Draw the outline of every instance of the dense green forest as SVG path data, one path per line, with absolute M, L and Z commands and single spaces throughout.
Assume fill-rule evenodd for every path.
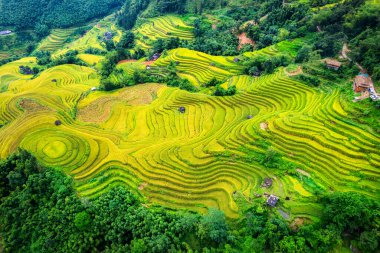
M 10 1 L 3 1 L 0 6 L 0 26 L 13 26 L 17 29 L 26 28 L 32 28 L 36 27 L 36 29 L 56 28 L 67 27 L 80 24 L 90 19 L 108 14 L 110 10 L 116 7 L 121 6 L 122 2 L 121 0 L 107 0 L 103 1 L 93 0 L 75 0 L 71 1 L 43 0 L 35 0 L 29 1 L 21 0 L 12 0 Z
M 5 252 L 176 252 L 180 251 L 199 252 L 317 252 L 326 253 L 346 241 L 351 241 L 356 247 L 364 252 L 376 252 L 380 230 L 378 216 L 380 205 L 356 193 L 334 193 L 319 197 L 324 206 L 323 217 L 319 223 L 290 228 L 285 220 L 262 201 L 244 207 L 242 218 L 234 221 L 227 220 L 222 212 L 211 208 L 206 215 L 202 216 L 198 214 L 184 211 L 174 211 L 157 207 L 146 207 L 141 196 L 137 196 L 122 187 L 117 187 L 94 199 L 78 198 L 72 185 L 72 179 L 56 169 L 42 167 L 30 153 L 22 150 L 0 163 L 0 229 Z

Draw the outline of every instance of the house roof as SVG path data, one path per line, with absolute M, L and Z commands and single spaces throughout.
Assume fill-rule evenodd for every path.
M 274 207 L 277 203 L 279 199 L 278 197 L 274 195 L 270 195 L 268 199 L 267 200 L 267 204 L 270 206 Z
M 359 75 L 355 77 L 354 82 L 357 86 L 362 87 L 368 88 L 370 86 L 371 82 L 370 78 L 363 75 Z
M 0 35 L 6 35 L 11 33 L 11 31 L 10 30 L 6 30 L 4 31 L 0 31 Z
M 325 62 L 326 64 L 332 66 L 337 67 L 341 67 L 342 63 L 334 59 L 326 59 Z
M 268 185 L 272 185 L 273 180 L 270 178 L 265 178 L 264 181 L 265 184 Z

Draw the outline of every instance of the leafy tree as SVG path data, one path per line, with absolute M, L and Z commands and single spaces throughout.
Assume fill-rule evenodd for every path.
M 119 48 L 123 48 L 130 49 L 134 47 L 135 43 L 135 36 L 133 32 L 129 31 L 127 31 L 123 36 L 117 46 Z
M 198 226 L 197 233 L 197 234 L 201 239 L 206 240 L 210 240 L 214 242 L 221 243 L 225 242 L 227 240 L 228 232 L 227 234 L 228 229 L 226 221 L 224 214 L 220 211 L 216 209 L 211 208 L 208 210 L 208 214 L 202 217 Z
M 307 45 L 304 45 L 297 53 L 295 60 L 296 63 L 300 63 L 308 61 L 310 59 L 310 55 L 312 51 L 312 47 Z
M 40 38 L 44 37 L 48 35 L 49 35 L 49 27 L 45 24 L 37 23 L 35 26 L 35 31 Z
M 91 218 L 89 214 L 85 211 L 83 211 L 81 212 L 76 214 L 74 221 L 76 227 L 81 230 L 85 230 L 88 229 L 91 222 Z

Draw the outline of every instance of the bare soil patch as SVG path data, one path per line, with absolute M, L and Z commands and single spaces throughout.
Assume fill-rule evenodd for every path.
M 298 168 L 297 167 L 296 171 L 303 175 L 308 176 L 306 177 L 311 177 L 311 175 L 305 171 Z
M 28 112 L 32 112 L 43 111 L 47 111 L 51 110 L 49 108 L 44 106 L 33 100 L 29 99 L 24 99 L 18 104 L 22 107 L 21 108 Z
M 139 185 L 138 189 L 141 191 L 147 186 L 148 186 L 148 183 L 147 182 L 143 182 L 143 183 Z
M 304 219 L 306 218 L 297 217 L 299 218 L 295 218 L 293 222 L 290 225 L 290 226 L 293 231 L 297 231 L 302 225 L 304 225 L 306 220 Z
M 126 63 L 137 62 L 137 60 L 130 59 L 126 59 L 126 60 L 119 61 L 118 64 Z
M 239 39 L 239 43 L 238 50 L 240 50 L 243 46 L 244 45 L 249 44 L 253 46 L 255 44 L 253 40 L 247 37 L 247 34 L 245 32 L 241 33 L 238 37 Z
M 267 130 L 268 128 L 268 123 L 264 122 L 260 123 L 260 126 L 261 130 Z

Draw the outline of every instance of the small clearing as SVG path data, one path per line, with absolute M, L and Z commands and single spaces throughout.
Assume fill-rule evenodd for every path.
M 147 182 L 143 182 L 143 183 L 139 185 L 138 189 L 141 191 L 147 186 L 148 186 L 148 183 Z
M 260 123 L 260 126 L 261 130 L 267 130 L 268 128 L 268 123 L 264 122 Z
M 293 231 L 297 231 L 302 225 L 304 225 L 306 220 L 305 219 L 305 218 L 304 218 L 299 217 L 295 218 L 293 222 L 290 225 L 290 226 Z

